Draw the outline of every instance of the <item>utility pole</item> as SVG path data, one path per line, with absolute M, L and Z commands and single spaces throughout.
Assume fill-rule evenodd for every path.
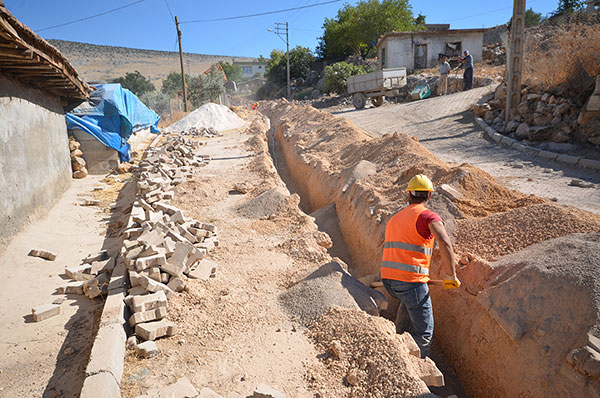
M 289 29 L 288 22 L 284 23 L 275 22 L 275 30 L 271 29 L 267 29 L 267 30 L 276 34 L 286 43 L 286 51 L 287 73 L 287 100 L 291 99 L 290 69 L 289 46 Z M 283 39 L 283 32 L 284 28 L 283 25 L 285 25 L 285 39 Z
M 183 93 L 184 107 L 184 111 L 187 112 L 188 111 L 187 102 L 187 97 L 185 79 L 184 66 L 182 48 L 181 38 L 182 34 L 179 28 L 179 23 L 178 18 L 179 17 L 175 16 L 175 20 L 178 39 L 179 47 L 179 51 L 181 71 L 182 83 Z
M 510 27 L 509 46 L 509 51 L 507 59 L 506 84 L 506 92 L 507 96 L 506 100 L 505 119 L 507 122 L 514 119 L 521 97 L 521 85 L 522 81 L 524 36 L 526 0 L 514 0 L 513 9 L 513 14 Z

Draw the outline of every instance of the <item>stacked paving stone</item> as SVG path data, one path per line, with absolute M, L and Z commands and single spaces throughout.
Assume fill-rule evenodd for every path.
M 65 268 L 65 274 L 72 280 L 65 285 L 58 288 L 58 292 L 64 294 L 84 294 L 91 299 L 108 294 L 108 288 L 111 275 L 115 266 L 115 258 L 109 256 L 106 251 L 102 251 L 97 254 L 84 259 L 82 265 Z
M 205 128 L 207 127 L 192 127 L 188 129 L 180 131 L 181 132 L 176 133 L 181 136 L 187 136 L 204 137 L 208 138 L 215 137 L 219 135 L 217 131 L 213 128 L 211 127 Z
M 128 224 L 123 233 L 125 239 L 120 253 L 127 269 L 130 285 L 125 302 L 131 312 L 128 322 L 135 334 L 129 340 L 129 345 L 135 347 L 141 356 L 148 357 L 158 353 L 154 340 L 161 337 L 175 335 L 177 325 L 165 319 L 168 309 L 168 300 L 174 293 L 185 291 L 187 278 L 208 280 L 216 272 L 217 264 L 203 258 L 218 244 L 217 227 L 212 224 L 204 223 L 186 216 L 182 210 L 170 204 L 174 194 L 172 187 L 193 176 L 192 167 L 205 166 L 210 158 L 194 154 L 200 143 L 178 136 L 169 138 L 161 148 L 148 150 L 146 158 L 139 164 L 138 194 L 133 204 Z
M 73 136 L 69 136 L 69 146 L 71 157 L 71 162 L 73 173 L 73 178 L 80 179 L 85 177 L 89 174 L 86 168 L 86 161 L 82 158 L 83 153 L 80 149 L 80 144 Z

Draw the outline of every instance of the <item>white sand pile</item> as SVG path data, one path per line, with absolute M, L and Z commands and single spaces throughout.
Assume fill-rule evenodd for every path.
M 166 132 L 178 132 L 185 131 L 193 127 L 198 128 L 213 128 L 218 131 L 240 128 L 246 124 L 245 121 L 238 116 L 226 106 L 213 103 L 203 105 L 180 120 L 172 124 L 166 128 Z

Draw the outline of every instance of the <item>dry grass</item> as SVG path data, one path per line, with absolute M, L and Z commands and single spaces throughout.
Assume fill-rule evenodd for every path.
M 576 23 L 556 26 L 550 25 L 544 25 L 532 32 L 528 37 L 527 49 L 524 67 L 524 79 L 530 78 L 540 83 L 545 90 L 550 90 L 563 84 L 573 94 L 589 90 L 595 76 L 600 73 L 600 26 L 596 24 L 587 25 Z

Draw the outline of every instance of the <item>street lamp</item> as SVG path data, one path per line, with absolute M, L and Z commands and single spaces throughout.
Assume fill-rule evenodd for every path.
M 288 22 L 284 23 L 280 23 L 276 22 L 275 25 L 275 29 L 268 29 L 266 30 L 275 33 L 279 37 L 286 43 L 286 48 L 287 70 L 287 99 L 289 100 L 291 97 L 290 73 L 290 69 L 289 46 L 289 35 Z M 284 30 L 283 25 L 285 25 L 285 40 L 283 37 Z

